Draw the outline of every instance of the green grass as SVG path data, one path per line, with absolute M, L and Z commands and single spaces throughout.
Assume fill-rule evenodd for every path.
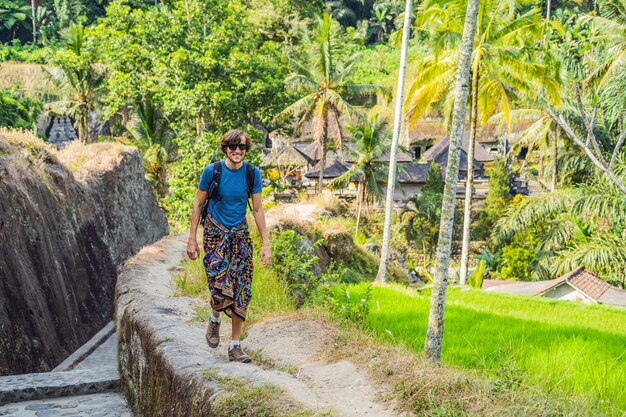
M 602 408 L 626 412 L 626 310 L 533 298 L 488 293 L 480 290 L 468 290 L 449 288 L 446 309 L 443 350 L 442 354 L 444 363 L 459 367 L 482 370 L 497 384 L 513 380 L 520 384 L 536 386 L 559 395 L 595 399 Z M 365 323 L 380 339 L 405 346 L 420 353 L 423 349 L 428 317 L 430 298 L 429 290 L 422 293 L 404 288 L 378 286 L 373 289 L 369 315 Z M 360 299 L 366 288 L 365 283 L 348 287 L 354 301 Z
M 295 304 L 285 283 L 277 277 L 271 269 L 263 266 L 260 260 L 260 239 L 254 227 L 250 227 L 250 231 L 254 244 L 254 268 L 252 286 L 252 297 L 249 308 L 247 319 L 252 320 L 260 319 L 266 313 L 277 313 L 295 310 Z M 211 300 L 207 285 L 207 279 L 203 263 L 203 253 L 201 249 L 201 256 L 193 261 L 186 259 L 181 263 L 182 272 L 174 278 L 177 290 L 175 295 L 202 298 Z M 196 312 L 199 319 L 208 319 L 209 309 L 199 308 Z M 202 245 L 200 237 L 198 243 Z

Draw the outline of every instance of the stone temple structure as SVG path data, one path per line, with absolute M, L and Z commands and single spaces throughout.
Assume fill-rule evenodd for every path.
M 60 148 L 64 146 L 70 141 L 77 139 L 77 135 L 71 120 L 69 117 L 54 117 L 48 135 L 47 135 L 49 142 Z

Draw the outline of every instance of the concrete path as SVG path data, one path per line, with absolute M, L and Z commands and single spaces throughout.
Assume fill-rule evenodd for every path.
M 0 405 L 0 416 L 27 417 L 132 417 L 125 400 L 119 391 L 119 374 L 117 370 L 117 336 L 113 327 L 106 328 L 73 354 L 53 371 L 48 373 L 29 374 L 0 377 Z

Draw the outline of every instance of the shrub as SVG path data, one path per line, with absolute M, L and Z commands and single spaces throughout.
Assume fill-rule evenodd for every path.
M 317 265 L 318 257 L 313 255 L 315 246 L 319 245 L 319 241 L 311 245 L 307 239 L 294 230 L 287 230 L 274 235 L 271 240 L 272 264 L 275 271 L 287 285 L 294 296 L 298 307 L 303 305 L 307 298 L 310 296 L 321 281 L 321 274 L 319 270 L 315 271 Z

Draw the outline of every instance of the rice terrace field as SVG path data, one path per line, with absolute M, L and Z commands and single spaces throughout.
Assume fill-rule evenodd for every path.
M 490 293 L 473 289 L 450 288 L 448 293 L 442 357 L 444 363 L 461 368 L 484 370 L 495 383 L 512 385 L 519 384 L 537 386 L 549 392 L 557 392 L 561 395 L 593 398 L 603 403 L 607 402 L 618 410 L 626 410 L 626 310 L 533 298 Z M 430 301 L 430 290 L 419 291 L 393 286 L 373 286 L 369 306 L 370 310 L 365 325 L 383 340 L 404 345 L 419 352 L 423 351 Z M 347 287 L 351 300 L 361 300 L 365 293 L 367 284 L 357 284 Z

